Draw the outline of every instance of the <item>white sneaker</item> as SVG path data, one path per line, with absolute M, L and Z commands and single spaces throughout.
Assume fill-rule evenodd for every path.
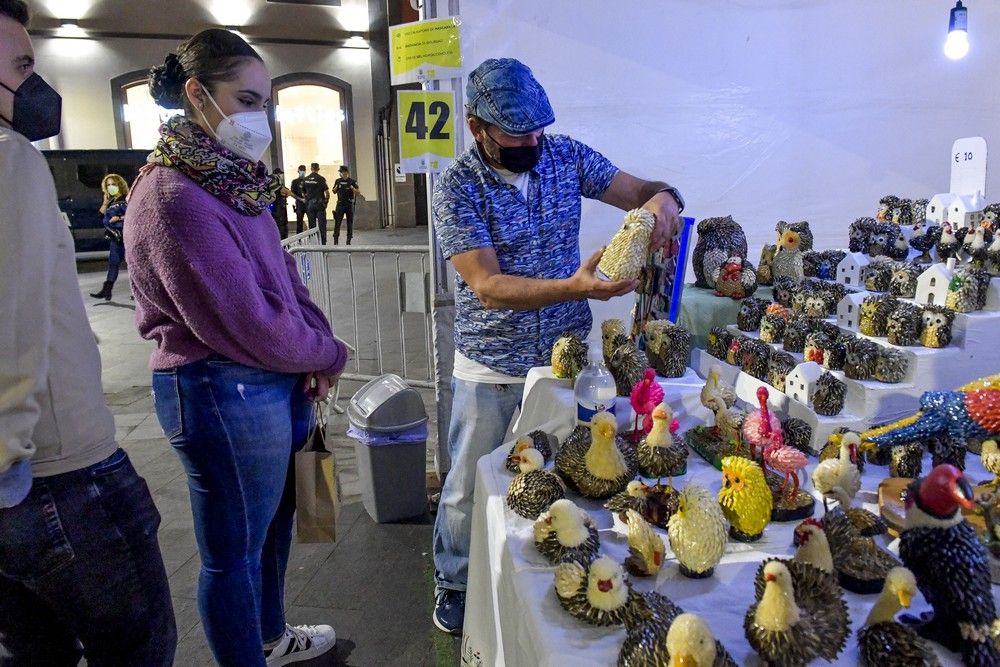
M 308 625 L 292 626 L 286 624 L 285 635 L 274 648 L 269 651 L 265 651 L 266 665 L 271 666 L 279 666 L 311 659 L 323 654 L 335 647 L 336 641 L 336 633 L 330 625 Z

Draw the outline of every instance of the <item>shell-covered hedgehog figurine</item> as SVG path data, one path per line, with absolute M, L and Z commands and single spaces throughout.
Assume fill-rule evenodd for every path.
M 773 285 L 773 298 L 775 302 L 787 308 L 791 308 L 792 302 L 793 292 L 798 283 L 796 280 L 788 276 L 776 276 Z
M 572 333 L 565 333 L 556 340 L 553 348 L 551 358 L 551 363 L 554 376 L 561 379 L 574 379 L 587 364 L 588 347 L 578 336 Z
M 622 624 L 630 602 L 636 596 L 626 578 L 622 567 L 606 555 L 597 558 L 587 566 L 575 561 L 562 562 L 555 569 L 555 588 L 560 605 L 572 616 L 587 623 L 599 626 L 609 626 Z
M 874 292 L 885 292 L 889 291 L 893 274 L 897 267 L 896 262 L 884 257 L 879 257 L 872 260 L 865 275 L 864 280 L 865 289 Z
M 985 304 L 980 295 L 985 296 L 985 289 L 990 279 L 988 274 L 984 270 L 973 267 L 963 267 L 955 271 L 949 283 L 945 306 L 952 310 L 963 313 L 972 312 L 979 309 Z
M 772 269 L 773 259 L 777 251 L 777 245 L 771 244 L 765 244 L 762 248 L 757 270 L 757 281 L 758 285 L 769 286 L 773 284 L 773 273 Z
M 520 471 L 520 461 L 515 461 L 513 457 L 528 448 L 534 448 L 541 454 L 545 463 L 548 463 L 552 457 L 552 452 L 558 440 L 555 437 L 540 430 L 535 430 L 525 436 L 518 437 L 512 446 L 505 461 L 505 467 L 510 472 L 516 474 Z
M 868 336 L 886 336 L 889 317 L 898 305 L 898 300 L 891 295 L 884 294 L 866 297 L 863 301 L 860 309 L 859 328 L 861 333 Z
M 870 245 L 870 240 L 875 228 L 877 222 L 874 218 L 868 217 L 862 217 L 855 220 L 849 227 L 849 248 L 850 252 L 867 252 Z
M 680 572 L 687 577 L 696 578 L 703 578 L 711 576 L 725 552 L 727 537 L 726 523 L 721 506 L 708 490 L 698 484 L 689 484 L 681 491 L 678 509 L 670 519 L 667 532 L 671 548 L 678 561 Z
M 776 314 L 768 313 L 761 318 L 759 325 L 759 336 L 762 341 L 766 343 L 775 344 L 781 343 L 787 322 L 786 318 Z
M 707 344 L 707 350 L 710 355 L 720 360 L 725 361 L 726 357 L 733 335 L 726 327 L 713 327 L 709 332 Z
M 715 285 L 715 296 L 727 297 L 737 300 L 742 299 L 754 293 L 757 289 L 756 268 L 748 261 L 742 257 L 735 255 L 730 257 L 719 267 L 714 270 L 712 275 Z
M 894 296 L 908 298 L 914 298 L 916 293 L 918 279 L 921 272 L 921 268 L 911 263 L 902 263 L 897 265 L 890 278 L 889 290 Z
M 796 232 L 787 230 L 781 234 L 778 251 L 774 259 L 772 269 L 775 280 L 781 277 L 788 277 L 797 282 L 804 278 L 804 272 L 801 245 L 801 236 Z
M 646 344 L 646 352 L 650 362 L 658 374 L 664 377 L 682 377 L 685 373 L 689 362 L 691 347 L 691 335 L 685 328 L 665 320 L 653 320 L 646 323 L 643 328 Z
M 640 472 L 647 478 L 673 477 L 685 471 L 688 450 L 683 441 L 675 440 L 673 433 L 677 427 L 672 411 L 667 403 L 661 402 L 652 412 L 653 425 L 651 431 L 638 443 L 637 452 Z
M 692 263 L 696 279 L 695 286 L 703 288 L 715 288 L 712 278 L 713 271 L 732 256 L 747 257 L 748 248 L 745 234 L 741 226 L 730 216 L 705 218 L 697 224 L 697 241 L 692 254 Z
M 635 451 L 625 439 L 618 436 L 615 416 L 606 412 L 597 412 L 592 419 L 590 428 L 591 436 L 589 444 L 585 439 L 565 442 L 555 457 L 555 466 L 560 475 L 584 496 L 595 498 L 606 498 L 622 491 L 638 472 L 638 463 Z
M 730 523 L 729 535 L 738 541 L 751 542 L 759 539 L 770 520 L 773 503 L 773 497 L 760 465 L 753 461 L 739 456 L 728 456 L 722 459 L 723 485 L 719 492 L 719 500 L 724 515 Z
M 548 510 L 540 515 L 533 525 L 534 543 L 539 552 L 551 563 L 556 564 L 565 560 L 576 560 L 583 563 L 588 563 L 594 559 L 599 551 L 600 543 L 597 528 L 589 514 L 570 500 L 563 498 L 552 503 Z
M 895 567 L 888 573 L 885 584 L 879 597 L 857 635 L 862 667 L 938 667 L 940 663 L 930 645 L 911 628 L 896 621 L 895 614 L 903 608 L 909 608 L 918 591 L 915 577 L 906 567 Z
M 602 351 L 605 364 L 609 364 L 613 353 L 617 347 L 621 342 L 620 338 L 627 338 L 627 331 L 622 320 L 618 319 L 609 319 L 603 321 L 601 325 Z
M 900 302 L 890 316 L 887 325 L 887 337 L 890 344 L 904 347 L 918 345 L 922 324 L 922 309 L 917 305 L 907 302 Z
M 943 306 L 929 305 L 923 307 L 922 316 L 922 326 L 920 336 L 921 345 L 931 348 L 943 348 L 950 344 L 952 339 L 952 329 L 955 313 Z
M 627 212 L 622 225 L 606 248 L 597 269 L 611 280 L 633 280 L 639 277 L 641 271 L 648 261 L 650 243 L 656 221 L 653 212 L 638 207 Z
M 737 326 L 741 331 L 748 332 L 756 331 L 759 327 L 760 322 L 765 313 L 767 308 L 771 303 L 769 300 L 755 297 L 751 297 L 742 300 L 736 319 Z
M 534 520 L 555 501 L 565 496 L 565 488 L 562 481 L 554 474 L 543 469 L 544 463 L 541 453 L 532 448 L 527 448 L 512 458 L 520 464 L 520 473 L 513 478 L 508 488 L 506 501 L 509 508 L 524 518 Z
M 829 372 L 824 372 L 817 380 L 816 388 L 813 400 L 813 407 L 816 414 L 827 416 L 836 416 L 843 410 L 846 394 L 846 385 Z
M 641 351 L 635 343 L 626 337 L 619 336 L 615 338 L 617 345 L 613 351 L 607 366 L 615 380 L 617 393 L 618 396 L 630 396 L 632 390 L 644 377 L 646 369 L 650 367 L 649 359 L 645 352 Z
M 634 576 L 643 577 L 654 576 L 661 570 L 665 557 L 665 546 L 661 538 L 641 515 L 633 510 L 626 510 L 627 538 L 629 549 L 629 554 L 624 563 L 625 569 Z
M 867 380 L 874 377 L 881 346 L 874 342 L 864 338 L 858 338 L 848 342 L 846 346 L 846 362 L 844 366 L 845 375 L 850 379 L 861 380 Z
M 901 205 L 901 199 L 894 195 L 886 195 L 880 199 L 875 218 L 878 222 L 891 221 L 895 221 L 893 218 L 897 215 Z M 907 213 L 907 219 L 909 219 L 909 210 Z
M 909 357 L 907 353 L 898 349 L 886 347 L 880 347 L 874 374 L 874 378 L 881 382 L 889 384 L 894 384 L 902 382 L 908 373 L 909 367 Z
M 809 322 L 800 318 L 794 318 L 788 322 L 782 341 L 783 348 L 786 352 L 799 353 L 803 353 L 806 339 L 811 330 Z
M 826 316 L 828 312 L 828 301 L 824 293 L 818 292 L 807 294 L 803 310 L 804 314 L 808 317 L 817 318 L 822 318 Z
M 742 343 L 739 364 L 742 371 L 762 381 L 766 380 L 769 360 L 772 350 L 770 346 L 759 340 L 750 338 Z

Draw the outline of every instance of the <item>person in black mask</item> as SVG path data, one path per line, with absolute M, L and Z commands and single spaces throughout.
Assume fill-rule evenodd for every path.
M 330 196 L 330 189 L 324 177 L 319 174 L 319 164 L 314 162 L 310 164 L 311 173 L 303 179 L 303 186 L 308 223 L 310 228 L 314 227 L 318 224 L 320 232 L 321 244 L 325 245 L 327 238 L 327 225 L 326 210 Z
M 334 245 L 338 245 L 342 220 L 346 217 L 347 226 L 346 239 L 346 244 L 351 245 L 353 234 L 353 226 L 355 197 L 360 191 L 356 180 L 351 178 L 349 168 L 343 164 L 339 169 L 339 177 L 334 183 L 333 189 L 337 195 L 337 200 L 334 212 L 335 225 L 334 232 Z
M 290 191 L 295 199 L 294 208 L 296 216 L 296 234 L 302 233 L 303 229 L 303 220 L 306 214 L 306 204 L 304 187 L 304 183 L 306 175 L 306 169 L 305 165 L 299 165 L 297 169 L 297 177 L 290 183 Z
M 662 248 L 676 232 L 682 201 L 676 190 L 663 182 L 643 180 L 621 171 L 594 149 L 568 136 L 544 133 L 556 119 L 545 92 L 528 67 L 518 61 L 506 58 L 486 60 L 469 75 L 466 92 L 468 126 L 476 142 L 439 177 L 433 195 L 433 219 L 440 248 L 456 269 L 454 389 L 448 444 L 451 466 L 443 486 L 435 524 L 433 548 L 438 591 L 433 620 L 438 629 L 454 634 L 462 634 L 470 542 L 473 493 L 478 460 L 502 444 L 508 425 L 521 400 L 527 372 L 531 367 L 548 365 L 554 341 L 566 331 L 588 339 L 593 322 L 587 298 L 604 300 L 632 292 L 639 281 L 603 281 L 595 274 L 601 251 L 580 263 L 581 197 L 597 199 L 624 210 L 643 207 L 656 218 L 650 250 Z
M 54 181 L 45 159 L 31 143 L 60 133 L 61 97 L 34 72 L 34 53 L 28 32 L 29 10 L 24 0 L 0 0 L 0 226 L 4 230 L 0 250 L 0 513 L 0 665 L 77 665 L 83 656 L 89 665 L 133 665 L 168 667 L 174 663 L 177 634 L 168 581 L 156 536 L 161 519 L 147 486 L 116 441 L 115 420 L 104 399 L 101 382 L 101 358 L 80 293 L 72 237 L 59 212 Z

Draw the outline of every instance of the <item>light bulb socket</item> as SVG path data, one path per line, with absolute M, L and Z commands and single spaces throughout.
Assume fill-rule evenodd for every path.
M 957 31 L 967 32 L 968 24 L 968 12 L 967 8 L 963 6 L 961 0 L 959 0 L 956 4 L 956 6 L 950 10 L 949 33 Z

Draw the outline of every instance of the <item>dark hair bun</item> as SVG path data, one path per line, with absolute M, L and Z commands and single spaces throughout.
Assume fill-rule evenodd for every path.
M 183 108 L 184 85 L 188 77 L 176 54 L 170 53 L 165 59 L 164 64 L 151 68 L 149 76 L 150 95 L 159 106 L 169 109 Z

